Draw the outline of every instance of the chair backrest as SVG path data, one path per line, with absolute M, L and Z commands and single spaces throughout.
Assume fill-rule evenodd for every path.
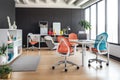
M 28 35 L 29 39 L 28 37 L 29 41 L 30 42 L 39 42 L 40 40 L 38 36 L 34 34 L 30 33 Z
M 61 39 L 65 37 L 63 36 L 61 36 L 61 35 L 57 37 L 58 44 L 59 42 L 60 44 Z
M 77 34 L 73 33 L 70 33 L 69 35 L 69 39 L 78 39 L 78 38 Z
M 44 38 L 46 43 L 49 49 L 50 47 L 51 51 L 55 46 L 54 42 L 51 36 L 45 36 Z
M 53 44 L 54 42 L 51 36 L 45 36 L 44 38 L 45 40 L 49 40 L 52 41 Z
M 107 41 L 108 35 L 105 31 L 104 33 L 102 33 L 96 36 L 95 45 L 94 43 L 94 48 L 96 48 L 98 50 L 103 51 L 107 49 Z
M 64 54 L 65 54 L 69 55 L 72 51 L 73 53 L 73 48 L 72 50 L 71 45 L 68 39 L 64 37 L 61 38 L 63 39 L 61 39 L 57 49 L 57 52 Z

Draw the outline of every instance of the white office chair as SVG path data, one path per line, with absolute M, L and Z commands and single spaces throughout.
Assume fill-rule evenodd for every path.
M 67 68 L 67 63 L 74 65 L 77 67 L 78 70 L 79 68 L 80 67 L 76 64 L 72 62 L 67 60 L 67 56 L 68 57 L 72 55 L 74 55 L 74 48 L 73 50 L 70 44 L 69 40 L 63 37 L 62 37 L 59 43 L 58 47 L 56 51 L 58 54 L 65 58 L 65 59 L 60 61 L 56 64 L 52 66 L 52 69 L 56 69 L 54 68 L 59 65 L 64 63 L 65 64 L 65 68 L 64 71 L 67 72 L 68 71 Z
M 45 36 L 44 38 L 46 43 L 48 47 L 48 48 L 52 50 L 57 49 L 58 44 L 56 42 L 55 44 L 51 36 Z
M 91 66 L 90 62 L 91 63 L 95 61 L 100 63 L 100 68 L 102 68 L 102 62 L 106 62 L 107 67 L 109 64 L 109 45 L 108 44 L 110 43 L 107 43 L 108 34 L 104 32 L 105 33 L 99 34 L 101 35 L 96 36 L 95 45 L 94 43 L 94 48 L 92 48 L 92 51 L 96 54 L 96 58 L 94 59 L 89 59 L 88 64 L 89 62 L 88 66 L 90 67 Z M 102 54 L 107 54 L 107 61 L 99 59 L 98 58 L 99 55 L 104 55 Z

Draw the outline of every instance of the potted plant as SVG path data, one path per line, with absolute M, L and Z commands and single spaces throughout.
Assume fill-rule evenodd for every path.
M 82 27 L 86 30 L 87 30 L 91 29 L 91 25 L 88 21 L 84 20 L 81 20 L 79 24 L 82 26 L 80 27 Z
M 68 30 L 65 28 L 62 29 L 63 33 L 63 34 L 67 34 L 66 31 Z
M 6 65 L 2 65 L 1 67 L 0 65 L 0 79 L 10 79 L 11 77 L 12 72 L 11 74 L 12 70 L 10 67 L 11 66 Z
M 91 25 L 88 21 L 84 20 L 81 20 L 79 24 L 81 25 L 81 28 L 82 26 L 85 30 L 86 35 L 87 33 L 87 39 L 89 39 L 89 30 L 91 29 Z
M 6 53 L 7 47 L 5 44 L 1 44 L 3 45 L 0 47 L 0 65 L 6 64 L 7 61 L 7 57 Z

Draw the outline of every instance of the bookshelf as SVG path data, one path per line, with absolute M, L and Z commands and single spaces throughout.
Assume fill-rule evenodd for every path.
M 0 47 L 3 43 L 7 45 L 7 50 L 6 54 L 8 55 L 8 59 L 7 63 L 8 63 L 12 62 L 15 58 L 22 54 L 22 30 L 18 29 L 0 29 Z

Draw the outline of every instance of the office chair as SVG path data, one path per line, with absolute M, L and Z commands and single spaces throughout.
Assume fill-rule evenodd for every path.
M 58 44 L 56 42 L 55 44 L 51 36 L 45 36 L 44 38 L 47 45 L 49 49 L 53 50 L 56 49 Z
M 29 49 L 33 49 L 32 50 L 34 49 L 36 44 L 39 43 L 39 40 L 37 36 L 35 36 L 31 33 L 30 32 L 27 36 L 28 40 L 27 47 L 28 45 Z M 29 44 L 33 46 L 31 48 L 30 46 L 29 48 Z
M 65 68 L 64 71 L 67 72 L 68 71 L 67 68 L 67 63 L 77 66 L 77 69 L 79 69 L 79 66 L 76 64 L 72 62 L 67 60 L 67 56 L 68 57 L 72 55 L 75 55 L 73 54 L 74 50 L 71 46 L 71 45 L 68 39 L 64 37 L 61 37 L 59 44 L 57 48 L 56 52 L 61 55 L 61 56 L 65 58 L 64 60 L 60 61 L 56 64 L 52 66 L 52 69 L 55 69 L 55 67 L 63 63 L 65 64 Z
M 91 66 L 90 62 L 91 63 L 95 61 L 100 63 L 100 68 L 102 68 L 102 62 L 106 62 L 107 67 L 109 64 L 109 52 L 108 51 L 109 47 L 107 42 L 108 34 L 104 32 L 104 33 L 99 34 L 101 35 L 96 36 L 95 45 L 94 43 L 94 48 L 92 48 L 92 52 L 96 54 L 96 58 L 94 59 L 89 59 L 88 64 L 89 62 L 88 66 L 90 67 Z M 98 58 L 99 55 L 104 55 L 102 54 L 107 54 L 107 61 L 99 59 Z
M 78 40 L 78 38 L 77 34 L 73 33 L 70 33 L 68 37 L 70 41 L 71 40 Z M 76 52 L 78 44 L 74 42 L 70 42 L 70 43 L 74 48 L 75 52 Z

